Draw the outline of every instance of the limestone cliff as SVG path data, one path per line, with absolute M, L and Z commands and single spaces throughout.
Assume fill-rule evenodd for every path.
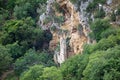
M 41 25 L 44 30 L 47 29 L 51 29 L 54 25 L 55 31 L 51 30 L 52 35 L 53 33 L 53 38 L 50 43 L 50 50 L 56 51 L 55 52 L 54 58 L 57 63 L 61 63 L 65 61 L 65 59 L 66 59 L 71 56 L 77 54 L 82 53 L 83 47 L 84 44 L 88 42 L 89 42 L 89 37 L 87 37 L 87 35 L 89 32 L 89 31 L 84 24 L 84 27 L 81 21 L 80 23 L 80 15 L 79 11 L 76 10 L 74 5 L 68 0 L 55 0 L 57 1 L 52 0 L 48 0 L 47 5 L 46 13 L 43 13 L 40 17 L 40 19 Z M 64 18 L 64 22 L 60 24 L 56 23 L 55 24 L 54 18 L 52 21 L 53 15 L 56 16 L 62 15 Z M 53 6 L 56 2 L 58 6 L 59 4 L 59 8 L 63 11 L 63 13 L 57 12 L 55 7 Z M 49 16 L 50 17 L 52 16 L 51 20 L 48 23 L 44 24 L 45 19 Z M 59 45 L 59 50 L 56 50 L 57 45 Z M 66 40 L 69 38 L 69 41 Z
M 54 51 L 54 59 L 56 63 L 60 63 L 60 64 L 66 60 L 68 58 L 73 55 L 78 54 L 82 54 L 83 49 L 83 45 L 87 43 L 92 43 L 96 41 L 90 39 L 88 35 L 91 31 L 89 25 L 89 20 L 94 21 L 94 12 L 88 13 L 87 14 L 86 10 L 88 6 L 93 0 L 78 0 L 79 5 L 71 3 L 71 1 L 69 0 L 49 0 L 47 1 L 46 12 L 41 15 L 39 21 L 39 25 L 43 28 L 41 29 L 45 30 L 49 29 L 51 32 L 53 36 L 52 41 L 51 39 L 49 49 L 52 51 Z M 109 10 L 109 7 L 111 4 L 112 6 L 112 0 L 107 0 L 106 5 L 98 4 L 98 9 L 101 9 L 102 7 L 106 14 L 106 16 L 110 13 L 112 13 L 111 6 Z

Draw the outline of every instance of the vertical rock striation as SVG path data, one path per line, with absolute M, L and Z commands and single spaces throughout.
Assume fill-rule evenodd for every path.
M 77 54 L 82 53 L 83 49 L 83 45 L 86 43 L 90 43 L 90 39 L 88 35 L 88 34 L 90 31 L 87 18 L 85 14 L 87 14 L 83 11 L 87 8 L 88 3 L 92 0 L 89 0 L 86 2 L 85 3 L 81 2 L 81 6 L 80 7 L 81 11 L 80 12 L 76 10 L 75 4 L 74 6 L 70 1 L 71 0 L 55 0 L 57 1 L 52 0 L 48 0 L 47 2 L 47 6 L 46 13 L 43 13 L 40 17 L 39 23 L 40 21 L 41 23 L 41 25 L 44 30 L 47 29 L 49 29 L 54 26 L 55 30 L 56 31 L 52 31 L 51 29 L 52 35 L 53 33 L 53 38 L 50 43 L 50 50 L 53 50 L 55 52 L 54 59 L 56 63 L 60 63 L 60 64 L 62 63 L 68 58 L 73 55 Z M 53 5 L 56 1 L 59 5 L 60 9 L 62 9 L 63 12 L 62 15 L 64 18 L 64 22 L 61 24 L 60 25 L 56 23 L 55 22 L 52 15 L 59 16 L 57 15 L 56 15 L 56 11 L 54 7 L 53 6 Z M 52 16 L 51 20 L 46 24 L 44 24 L 45 19 L 49 16 L 50 17 Z M 60 48 L 56 50 L 56 48 L 58 44 L 59 42 L 59 47 L 57 48 Z

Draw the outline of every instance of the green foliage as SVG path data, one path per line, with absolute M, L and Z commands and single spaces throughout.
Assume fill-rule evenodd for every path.
M 120 72 L 120 70 L 118 66 L 120 65 L 120 59 L 119 61 L 120 57 L 119 59 L 120 53 L 120 46 L 116 46 L 116 47 L 110 49 L 106 51 L 98 51 L 90 55 L 89 60 L 89 62 L 86 68 L 83 73 L 84 77 L 83 80 L 102 80 L 100 79 L 107 80 L 119 80 L 119 76 L 118 75 Z M 115 73 L 116 74 L 111 74 L 111 72 Z M 112 77 L 109 77 L 110 76 Z
M 42 78 L 37 80 L 63 80 L 62 75 L 60 70 L 55 67 L 48 67 L 44 68 L 44 70 L 42 76 L 39 77 Z
M 86 66 L 88 62 L 88 59 L 89 55 L 88 54 L 84 54 L 82 55 L 77 55 L 69 59 L 64 63 L 62 64 L 61 69 L 64 80 L 81 80 L 83 76 L 82 73 Z
M 91 12 L 95 10 L 98 4 L 99 3 L 103 4 L 107 1 L 105 0 L 93 0 L 93 2 L 91 4 L 90 2 L 87 8 L 87 12 L 91 11 Z
M 43 21 L 43 24 L 47 24 L 51 22 L 52 21 L 56 22 L 54 23 L 59 23 L 59 25 L 63 23 L 64 21 L 64 17 L 62 16 L 53 16 L 51 17 L 50 15 L 49 17 L 45 17 L 47 18 Z
M 14 9 L 14 14 L 17 19 L 22 19 L 24 17 L 25 18 L 29 16 L 31 16 L 33 18 L 37 17 L 37 9 L 39 6 L 39 4 L 43 4 L 46 3 L 47 0 L 33 0 L 35 1 L 29 0 L 17 0 L 16 3 L 17 4 Z
M 8 74 L 6 78 L 4 79 L 7 80 L 17 80 L 17 77 L 14 73 L 13 71 L 12 73 Z
M 50 23 L 52 20 L 52 18 L 50 17 L 46 17 L 43 22 L 44 25 Z
M 4 9 L 0 8 L 0 31 L 1 29 L 1 25 L 3 25 L 6 20 L 9 19 L 9 11 Z
M 95 18 L 104 18 L 105 16 L 105 12 L 101 7 L 101 9 L 96 11 L 95 16 Z
M 119 35 L 115 36 L 111 36 L 113 35 L 110 36 L 106 39 L 101 39 L 95 46 L 94 50 L 106 50 L 113 47 L 117 45 L 120 45 L 120 36 Z
M 48 30 L 44 31 L 44 41 L 48 43 L 50 42 L 51 39 L 52 41 L 52 35 L 50 31 L 51 30 Z
M 107 38 L 111 35 L 115 35 L 113 36 L 118 35 L 120 34 L 120 29 L 118 28 L 110 28 L 105 31 L 101 33 L 101 37 L 103 38 Z
M 12 59 L 10 53 L 8 53 L 8 49 L 1 45 L 0 46 L 0 75 L 2 71 L 3 71 L 9 67 L 11 62 L 12 62 Z
M 12 20 L 8 21 L 4 24 L 3 31 L 1 38 L 0 39 L 2 40 L 0 40 L 3 45 L 11 44 L 15 42 L 19 42 L 17 43 L 25 48 L 23 49 L 26 50 L 30 48 L 35 47 L 36 49 L 40 49 L 38 48 L 42 47 L 43 43 L 43 41 L 47 39 L 48 38 L 47 42 L 49 42 L 50 39 L 48 37 L 50 36 L 44 36 L 45 34 L 40 28 L 36 27 L 35 28 L 35 23 L 29 16 L 28 18 L 21 20 Z
M 70 0 L 73 4 L 77 3 L 78 0 Z
M 54 22 L 61 24 L 64 22 L 64 16 L 55 16 L 54 18 Z
M 96 7 L 96 3 L 89 3 L 89 4 L 86 10 L 87 12 L 92 11 L 90 12 L 94 11 L 95 7 Z
M 44 47 L 45 50 L 48 49 L 48 46 L 46 47 L 43 46 L 48 45 L 49 45 L 49 42 L 52 38 L 52 36 L 49 30 L 48 31 L 44 31 L 37 27 L 36 22 L 37 16 L 39 15 L 37 12 L 37 8 L 41 8 L 42 5 L 46 5 L 45 4 L 47 0 L 0 0 L 0 73 L 5 70 L 8 69 L 9 65 L 13 65 L 14 62 L 15 67 L 14 67 L 16 74 L 14 75 L 19 75 L 30 67 L 36 64 L 41 64 L 45 66 L 48 66 L 55 65 L 52 58 L 53 56 L 52 54 L 48 54 L 44 52 L 43 51 L 42 53 Z M 13 75 L 13 79 L 11 76 L 12 76 L 11 74 L 9 79 L 13 80 L 15 79 Z M 27 52 L 27 50 L 32 49 L 30 48 L 34 48 L 36 49 Z M 42 52 L 37 52 L 36 52 L 37 50 Z M 42 9 L 40 12 L 43 11 Z M 13 62 L 12 60 L 13 57 Z
M 60 7 L 59 3 L 56 2 L 52 5 L 55 6 L 56 11 L 60 13 L 65 13 L 65 11 Z
M 57 45 L 55 49 L 56 51 L 60 51 L 60 43 L 57 43 Z
M 30 10 L 32 7 L 30 3 L 25 3 L 23 7 L 19 6 L 21 7 L 17 6 L 15 6 L 14 11 L 14 17 L 15 15 L 17 19 L 22 19 L 24 16 L 24 18 L 28 16 L 32 16 L 32 12 L 30 13 L 28 12 L 32 10 Z
M 4 1 L 6 0 L 0 0 L 0 8 L 4 8 L 5 9 L 13 11 L 11 10 L 14 8 L 16 0 L 12 1 L 14 0 L 10 0 Z
M 118 31 L 118 29 L 116 30 L 112 28 L 110 29 L 117 31 L 114 35 L 109 34 L 108 37 L 101 39 L 98 43 L 89 45 L 85 45 L 84 48 L 83 54 L 81 55 L 77 55 L 67 60 L 66 61 L 66 62 L 61 65 L 61 69 L 64 80 L 119 80 L 120 68 L 119 69 L 120 61 L 120 45 L 119 47 L 120 43 L 119 29 Z
M 4 0 L 0 0 L 0 7 L 4 8 L 5 7 L 4 4 L 5 6 Z
M 120 15 L 120 7 L 119 6 L 116 13 L 118 14 L 116 15 Z
M 57 30 L 56 26 L 52 26 L 50 29 L 50 30 L 55 32 Z
M 104 38 L 102 39 L 97 43 L 93 45 L 85 45 L 83 53 L 86 54 L 90 54 L 97 51 L 103 50 L 104 51 L 110 48 L 112 48 L 118 45 L 120 45 L 120 38 L 119 34 L 115 36 L 114 35 L 110 35 L 108 38 Z
M 53 61 L 52 60 L 52 55 L 47 53 L 42 52 L 44 53 L 39 53 L 34 50 L 30 49 L 32 50 L 29 50 L 27 53 L 26 52 L 24 56 L 18 59 L 17 60 L 15 63 L 15 70 L 16 74 L 20 75 L 20 74 L 31 66 L 35 65 L 36 64 L 41 64 L 45 66 L 50 66 L 54 65 Z
M 24 55 L 25 51 L 22 50 L 24 50 L 23 47 L 18 44 L 18 42 L 16 42 L 12 44 L 8 44 L 6 47 L 9 49 L 9 53 L 10 53 L 12 58 L 15 60 L 20 57 Z
M 12 1 L 14 0 L 8 0 L 6 3 L 6 8 L 12 13 L 13 13 L 13 12 L 14 6 L 15 8 L 16 2 L 17 0 Z M 11 12 L 11 11 L 12 11 L 12 12 Z
M 31 68 L 27 71 L 26 71 L 21 75 L 20 80 L 40 80 L 42 79 L 38 79 L 40 75 L 41 76 L 43 73 L 44 67 L 41 65 L 34 65 L 33 67 L 29 67 Z
M 110 22 L 109 24 L 108 20 L 104 20 L 98 19 L 96 20 L 92 23 L 90 27 L 91 27 L 92 33 L 90 35 L 92 38 L 97 40 L 98 42 L 101 38 L 101 36 L 100 36 L 102 33 L 103 32 L 109 28 L 110 26 Z
M 4 45 L 12 43 L 18 41 L 23 40 L 31 36 L 28 36 L 32 33 L 30 33 L 33 29 L 33 24 L 32 23 L 34 22 L 30 21 L 30 18 L 25 19 L 27 20 L 13 20 L 7 21 L 4 25 L 3 29 L 4 33 L 3 32 L 4 35 L 2 37 L 2 44 L 4 44 Z M 32 24 L 28 24 L 28 22 L 30 23 Z
M 83 48 L 83 54 L 91 54 L 94 48 L 94 45 L 96 44 L 85 44 Z
M 113 11 L 110 18 L 111 18 L 111 21 L 116 21 L 116 15 Z
M 34 65 L 32 68 L 31 66 L 29 70 L 24 72 L 21 76 L 20 80 L 63 80 L 62 77 L 61 71 L 55 67 L 45 67 L 41 65 Z
M 120 46 L 120 29 L 115 27 L 111 27 L 110 22 L 107 20 L 103 20 L 99 19 L 95 20 L 96 21 L 91 24 L 91 29 L 92 31 L 90 35 L 91 35 L 94 40 L 95 38 L 97 42 L 98 43 L 94 44 L 85 45 L 84 48 L 83 54 L 74 56 L 65 61 L 60 67 L 56 68 L 54 63 L 53 60 L 53 55 L 43 51 L 42 49 L 46 50 L 49 47 L 45 48 L 44 49 L 45 43 L 49 45 L 49 41 L 53 38 L 49 30 L 43 31 L 39 28 L 36 25 L 36 20 L 38 15 L 37 10 L 37 8 L 40 8 L 40 12 L 41 14 L 43 10 L 44 11 L 41 6 L 44 4 L 44 8 L 47 0 L 0 0 L 0 73 L 4 71 L 9 68 L 10 65 L 12 65 L 11 62 L 15 62 L 14 65 L 14 69 L 16 74 L 12 74 L 7 77 L 6 80 L 16 80 L 16 75 L 20 76 L 20 80 L 119 80 L 120 78 Z M 88 11 L 95 12 L 95 17 L 98 18 L 103 18 L 105 17 L 105 13 L 103 9 L 97 10 L 98 8 L 98 3 L 103 4 L 107 1 L 105 0 L 93 0 L 93 2 L 88 5 L 87 10 Z M 51 23 L 49 22 L 53 21 L 56 23 L 62 24 L 64 21 L 64 17 L 62 16 L 56 16 L 52 15 L 52 17 L 48 17 L 44 22 L 44 24 Z M 57 2 L 54 5 L 57 11 L 62 13 L 64 14 L 65 12 L 60 6 Z M 118 8 L 117 12 L 112 14 L 111 16 L 111 20 L 114 21 L 116 20 L 115 18 L 117 14 L 118 17 L 120 13 L 120 9 Z M 70 0 L 73 4 L 80 5 L 80 0 Z M 69 46 L 69 39 L 67 39 L 67 45 L 67 49 Z M 60 30 L 58 31 L 62 33 L 62 32 L 67 33 L 67 31 Z M 56 31 L 56 27 L 52 27 L 51 29 Z M 60 49 L 60 45 L 58 45 L 57 47 L 58 51 Z M 81 32 L 81 27 L 77 27 Z M 14 61 L 11 61 L 13 57 Z M 35 48 L 33 49 L 30 48 Z

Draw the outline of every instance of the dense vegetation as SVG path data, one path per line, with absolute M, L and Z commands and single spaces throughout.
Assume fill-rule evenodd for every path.
M 46 0 L 37 0 L 33 1 L 29 0 L 5 0 L 0 0 L 0 75 L 10 68 L 14 69 L 15 75 L 19 77 L 23 72 L 29 69 L 29 67 L 34 66 L 32 65 L 40 64 L 46 66 L 46 67 L 55 65 L 53 61 L 53 54 L 48 51 L 48 44 L 47 46 L 43 46 L 47 43 L 47 45 L 52 38 L 52 37 L 51 33 L 48 31 L 44 31 L 39 27 L 36 24 L 38 19 L 39 13 L 37 10 L 42 6 L 39 5 L 43 5 L 46 4 Z M 45 48 L 46 50 L 46 51 L 44 50 Z M 43 10 L 42 8 L 41 10 Z M 11 80 L 13 80 L 12 78 Z
M 106 13 L 102 10 L 104 9 L 98 10 L 96 10 L 95 14 L 95 18 L 96 18 L 94 22 L 90 23 L 90 27 L 92 31 L 90 34 L 90 37 L 95 40 L 96 40 L 96 44 L 85 44 L 84 47 L 83 53 L 72 57 L 65 61 L 60 67 L 56 66 L 56 65 L 53 60 L 53 54 L 47 50 L 49 45 L 45 46 L 43 46 L 47 43 L 48 44 L 52 37 L 52 36 L 49 31 L 44 31 L 39 27 L 36 25 L 38 18 L 39 14 L 43 11 L 44 11 L 41 7 L 41 5 L 45 5 L 47 0 L 0 0 L 0 75 L 6 71 L 11 69 L 15 71 L 14 72 L 10 74 L 6 80 L 18 80 L 16 79 L 23 80 L 119 80 L 120 78 L 120 30 L 120 26 L 112 25 L 110 23 L 111 20 L 107 19 L 104 19 Z M 104 0 L 94 0 L 94 3 L 90 3 L 86 11 L 90 11 L 95 10 L 95 8 L 98 3 L 102 3 L 102 4 L 106 1 Z M 62 23 L 64 18 L 59 16 L 57 20 L 55 16 L 56 22 Z M 115 16 L 116 15 L 112 14 L 112 21 L 115 21 Z M 120 15 L 120 8 L 118 8 L 117 15 Z M 76 0 L 71 0 L 71 2 L 75 3 L 78 1 Z M 41 11 L 37 12 L 38 7 Z

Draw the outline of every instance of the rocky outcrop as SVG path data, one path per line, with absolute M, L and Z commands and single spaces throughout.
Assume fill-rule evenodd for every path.
M 54 59 L 56 63 L 60 63 L 60 64 L 65 61 L 65 60 L 73 55 L 82 53 L 83 50 L 83 46 L 85 43 L 89 43 L 90 41 L 89 36 L 88 38 L 88 34 L 90 31 L 89 26 L 87 22 L 87 17 L 85 17 L 83 10 L 84 12 L 84 5 L 81 5 L 82 9 L 81 12 L 77 11 L 75 5 L 74 5 L 69 1 L 71 0 L 56 0 L 57 4 L 59 4 L 59 6 L 62 10 L 63 11 L 62 15 L 64 18 L 64 22 L 61 24 L 60 25 L 56 23 L 55 22 L 52 15 L 57 16 L 58 12 L 56 12 L 56 11 L 52 4 L 56 3 L 55 2 L 54 0 L 48 0 L 47 5 L 48 6 L 46 10 L 46 13 L 43 13 L 40 17 L 40 21 L 38 22 L 41 22 L 41 25 L 44 30 L 47 29 L 52 29 L 50 28 L 54 26 L 55 30 L 53 31 L 51 30 L 52 35 L 53 33 L 53 38 L 50 43 L 50 50 L 54 51 L 55 53 L 54 55 Z M 47 17 L 51 17 L 52 16 L 51 20 L 46 24 L 44 24 L 44 22 Z M 59 45 L 58 49 L 56 50 L 57 45 Z M 85 5 L 88 4 L 87 2 Z M 69 40 L 66 39 L 70 38 L 69 39 Z M 53 13 L 54 12 L 56 13 Z M 44 18 L 41 18 L 42 17 Z

